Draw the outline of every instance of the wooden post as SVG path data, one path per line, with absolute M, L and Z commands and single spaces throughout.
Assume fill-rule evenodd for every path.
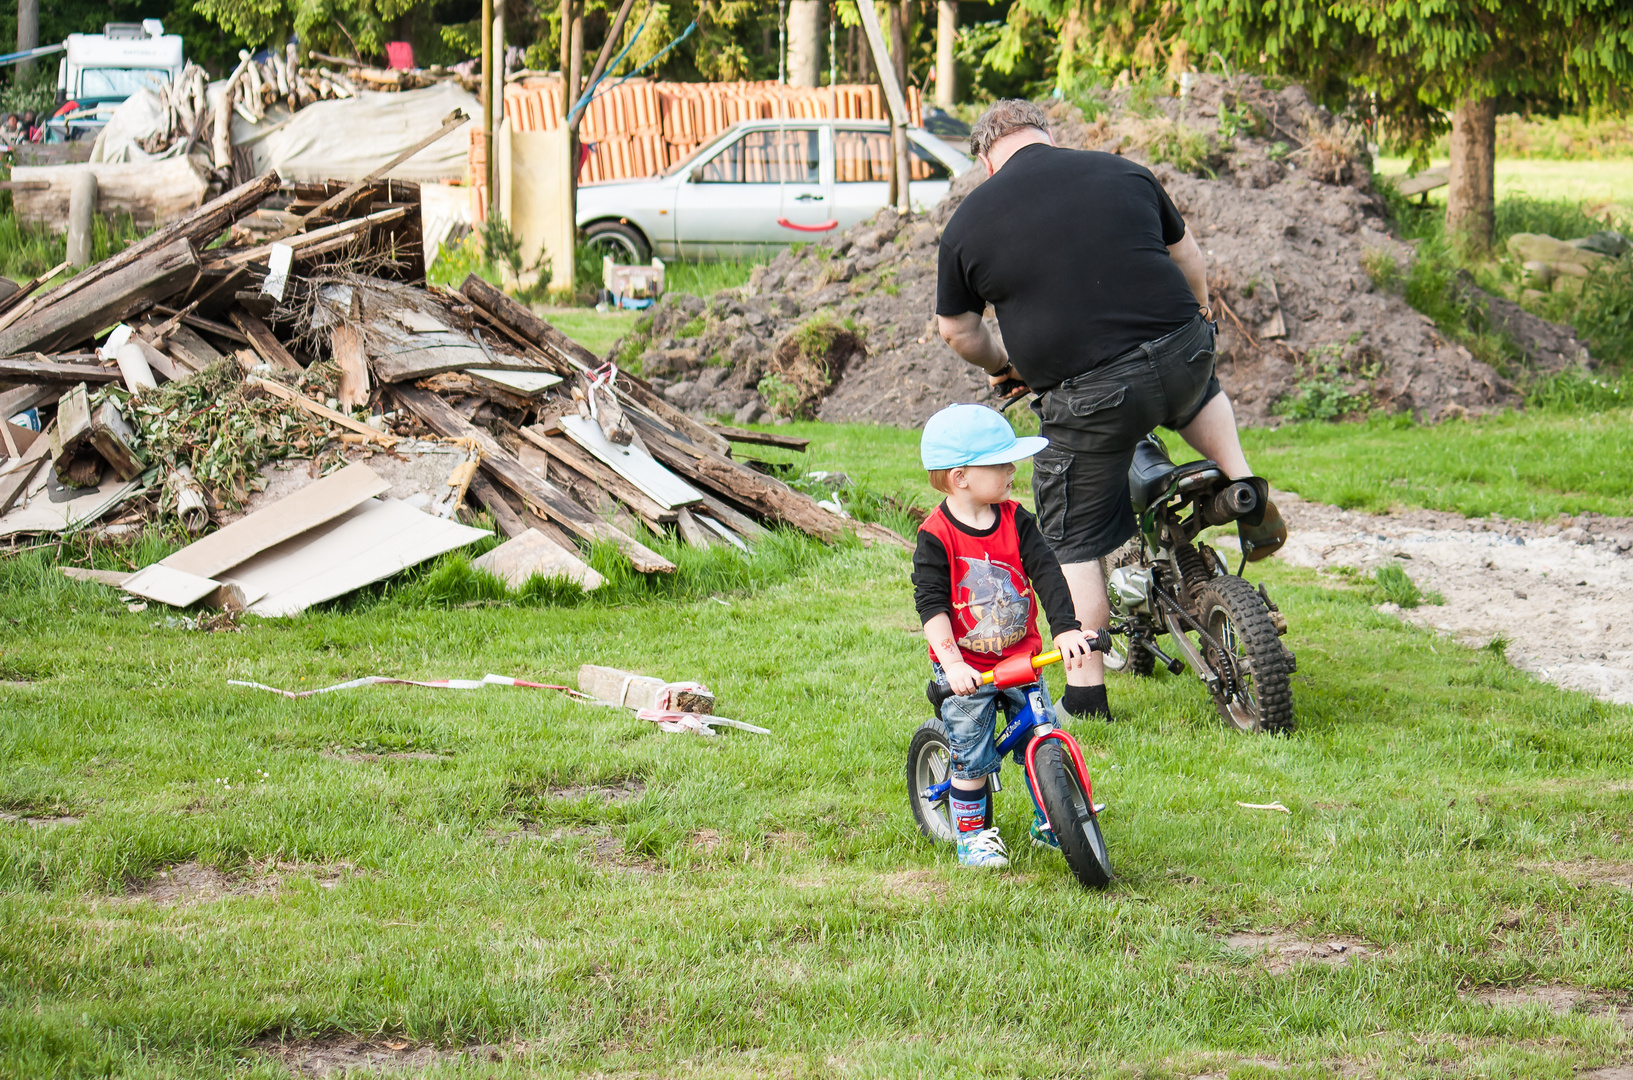
M 481 78 L 479 90 L 482 122 L 484 160 L 484 173 L 482 180 L 489 203 L 484 208 L 485 214 L 493 199 L 494 155 L 493 138 L 493 104 L 491 98 L 493 63 L 491 34 L 493 19 L 493 0 L 482 0 L 479 32 L 481 36 Z
M 958 25 L 958 0 L 938 0 L 938 13 L 935 102 L 938 107 L 948 109 L 956 103 L 956 71 L 955 48 Z
M 98 181 L 94 172 L 86 166 L 70 178 L 69 206 L 66 245 L 67 262 L 79 268 L 89 265 L 92 260 L 93 220 L 98 200 Z
M 787 21 L 788 45 L 787 55 L 788 81 L 790 86 L 802 88 L 818 87 L 821 64 L 820 28 L 823 4 L 818 0 L 791 0 Z
M 898 129 L 904 129 L 908 121 L 905 100 L 875 12 L 870 2 L 858 3 L 858 10 L 868 41 L 874 66 L 877 72 L 891 113 L 893 150 L 892 157 L 892 175 L 900 180 L 899 184 L 893 182 L 894 200 L 900 212 L 908 212 L 911 206 L 904 163 L 906 142 L 904 130 L 898 143 Z

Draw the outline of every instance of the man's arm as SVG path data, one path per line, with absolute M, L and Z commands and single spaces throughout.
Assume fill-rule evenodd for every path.
M 1010 362 L 1007 352 L 994 337 L 984 322 L 980 312 L 966 312 L 955 316 L 937 315 L 938 330 L 944 341 L 960 356 L 971 364 L 979 367 L 995 378 L 1009 368 Z
M 1199 308 L 1209 309 L 1209 297 L 1204 256 L 1187 224 L 1186 232 L 1179 242 L 1168 246 L 1169 255 L 1179 267 L 1197 300 Z

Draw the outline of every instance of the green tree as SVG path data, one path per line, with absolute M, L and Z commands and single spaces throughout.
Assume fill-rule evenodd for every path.
M 1495 119 L 1500 103 L 1512 107 L 1533 104 L 1601 106 L 1619 103 L 1633 79 L 1633 5 L 1620 0 L 1194 0 L 1186 34 L 1199 51 L 1217 50 L 1233 59 L 1327 85 L 1340 81 L 1372 96 L 1375 108 L 1392 130 L 1420 149 L 1449 123 L 1452 133 L 1447 228 L 1475 250 L 1490 247 L 1494 234 Z

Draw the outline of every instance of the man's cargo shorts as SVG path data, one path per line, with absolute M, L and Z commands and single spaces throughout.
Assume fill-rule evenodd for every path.
M 1033 404 L 1050 445 L 1034 457 L 1033 487 L 1039 528 L 1061 563 L 1088 562 L 1112 553 L 1137 532 L 1137 522 L 1131 506 L 1128 472 L 1137 442 L 1158 426 L 1179 430 L 1189 425 L 1221 388 L 1214 374 L 1214 328 L 1199 314 L 1183 328 L 1142 345 L 1082 375 L 1071 378 L 1041 395 Z

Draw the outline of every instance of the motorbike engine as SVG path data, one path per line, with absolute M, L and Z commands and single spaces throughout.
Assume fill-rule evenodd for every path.
M 1138 612 L 1149 612 L 1152 581 L 1152 571 L 1149 567 L 1125 566 L 1111 570 L 1108 579 L 1108 596 L 1113 613 L 1125 616 Z

